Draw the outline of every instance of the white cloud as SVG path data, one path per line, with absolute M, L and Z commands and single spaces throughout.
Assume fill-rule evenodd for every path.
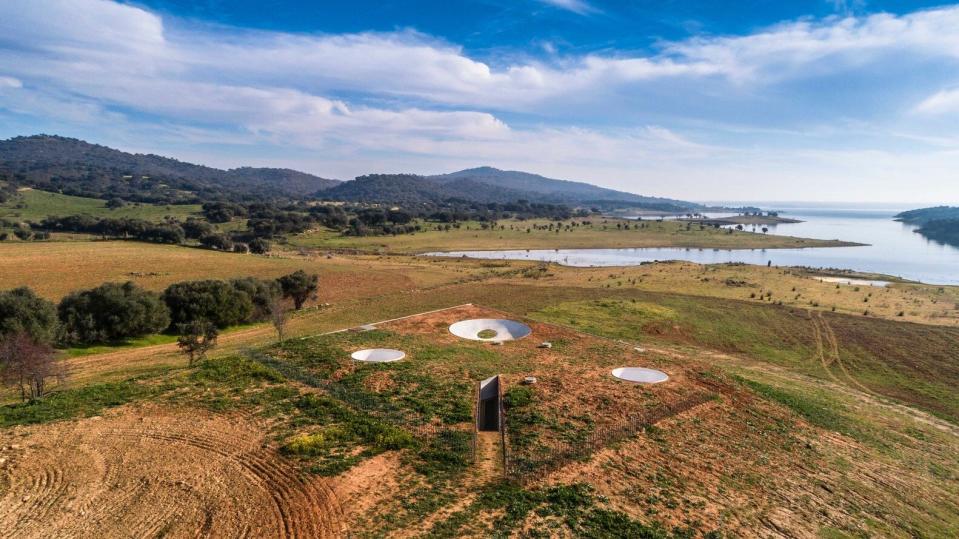
M 925 99 L 916 106 L 915 111 L 922 114 L 937 115 L 959 112 L 959 88 L 956 89 L 942 90 L 932 95 Z
M 587 2 L 583 0 L 540 0 L 544 3 L 579 14 L 586 14 L 595 11 L 595 8 Z
M 167 18 L 139 7 L 100 0 L 5 0 L 0 3 L 0 109 L 18 114 L 131 132 L 151 128 L 143 146 L 164 137 L 201 143 L 260 144 L 317 151 L 317 162 L 337 162 L 336 176 L 400 167 L 420 172 L 486 163 L 584 179 L 598 179 L 621 188 L 665 194 L 694 180 L 709 183 L 741 171 L 743 178 L 796 176 L 809 171 L 836 181 L 827 169 L 844 161 L 875 170 L 861 154 L 838 147 L 814 158 L 819 168 L 802 165 L 799 149 L 767 148 L 815 129 L 816 102 L 801 110 L 794 97 L 809 99 L 810 93 L 790 94 L 789 83 L 911 66 L 931 77 L 959 69 L 959 6 L 897 16 L 885 14 L 787 22 L 746 36 L 703 37 L 659 45 L 658 52 L 643 54 L 608 53 L 567 56 L 553 52 L 540 59 L 481 60 L 470 56 L 460 47 L 413 31 L 320 35 L 238 30 Z M 902 80 L 899 87 L 870 88 L 892 108 L 896 138 L 914 131 L 929 139 L 955 140 L 956 132 L 925 132 L 909 118 L 959 110 L 959 90 L 925 91 L 930 96 L 916 106 L 914 81 Z M 830 126 L 821 146 L 859 140 L 830 110 L 819 118 Z M 754 104 L 776 113 L 808 110 L 797 127 L 774 117 L 751 126 Z M 551 3 L 575 12 L 588 12 L 592 5 L 576 0 L 556 0 Z M 930 173 L 939 174 L 956 155 L 936 153 Z M 695 124 L 723 144 L 704 144 L 705 134 L 688 135 Z M 841 112 L 854 119 L 871 111 L 851 108 Z M 844 91 L 841 86 L 821 90 L 826 97 Z M 889 163 L 897 156 L 885 153 L 877 161 Z M 656 178 L 634 185 L 629 178 Z M 910 154 L 902 162 L 922 162 Z M 741 94 L 745 104 L 729 102 Z M 936 82 L 937 89 L 956 82 Z

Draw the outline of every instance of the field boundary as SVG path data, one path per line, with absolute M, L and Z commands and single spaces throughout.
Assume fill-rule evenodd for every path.
M 363 324 L 321 333 L 299 337 L 300 341 L 323 336 L 336 334 L 368 327 L 372 329 L 373 327 L 384 324 L 416 317 L 464 307 L 475 306 L 472 302 L 462 304 L 416 313 L 400 317 Z

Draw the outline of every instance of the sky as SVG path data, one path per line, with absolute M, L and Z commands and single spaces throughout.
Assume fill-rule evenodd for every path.
M 959 203 L 959 5 L 924 2 L 853 0 L 740 1 L 550 0 L 353 0 L 349 2 L 247 0 L 1 0 L 0 5 L 0 138 L 43 133 L 70 136 L 128 151 L 159 154 L 217 167 L 282 166 L 342 180 L 369 173 L 433 174 L 480 166 L 526 171 L 638 193 L 692 200 L 773 200 Z

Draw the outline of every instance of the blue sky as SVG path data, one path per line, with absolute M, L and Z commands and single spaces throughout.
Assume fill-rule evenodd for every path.
M 697 200 L 849 200 L 959 203 L 959 6 L 906 1 L 677 2 L 573 0 L 375 1 L 329 2 L 184 0 L 111 1 L 103 0 L 5 0 L 0 3 L 0 136 L 55 132 L 132 151 L 152 152 L 215 166 L 283 166 L 343 179 L 370 172 L 440 173 L 480 165 L 523 170 L 641 193 Z

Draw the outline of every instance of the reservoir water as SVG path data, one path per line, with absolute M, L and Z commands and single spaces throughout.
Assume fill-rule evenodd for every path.
M 781 211 L 780 216 L 798 219 L 804 222 L 771 226 L 768 233 L 819 239 L 836 239 L 869 244 L 865 246 L 828 248 L 731 250 L 670 248 L 464 251 L 426 254 L 441 256 L 466 256 L 476 258 L 550 261 L 572 266 L 613 266 L 636 265 L 648 261 L 683 260 L 706 264 L 736 262 L 761 265 L 794 266 L 852 270 L 890 275 L 925 283 L 959 285 L 959 248 L 930 241 L 914 231 L 914 226 L 894 221 L 894 216 L 901 211 L 918 207 L 923 205 L 903 206 L 880 205 L 768 203 L 760 207 Z

